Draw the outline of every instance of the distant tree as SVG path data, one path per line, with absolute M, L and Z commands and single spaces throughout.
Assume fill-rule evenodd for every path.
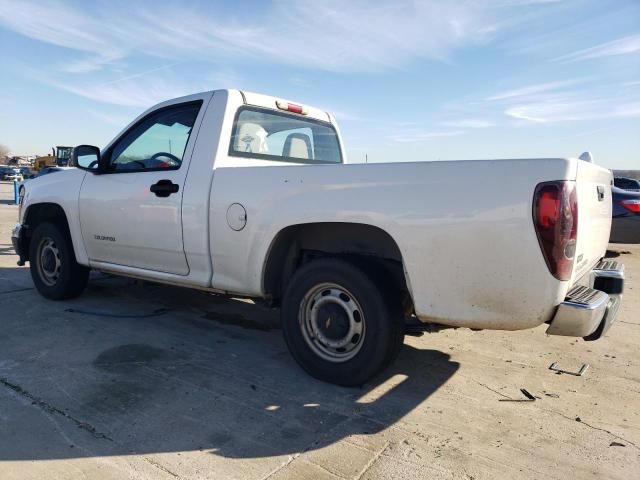
M 7 158 L 10 151 L 9 148 L 2 144 L 0 144 L 0 162 L 2 163 L 6 163 Z

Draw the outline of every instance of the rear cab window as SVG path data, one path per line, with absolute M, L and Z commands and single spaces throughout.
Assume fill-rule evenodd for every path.
M 337 164 L 342 163 L 342 156 L 337 132 L 331 123 L 305 117 L 297 114 L 293 114 L 257 107 L 246 106 L 239 109 L 236 115 L 233 127 L 229 151 L 230 156 L 243 157 L 306 164 Z

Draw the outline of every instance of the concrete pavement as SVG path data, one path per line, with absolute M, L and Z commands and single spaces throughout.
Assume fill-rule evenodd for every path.
M 640 247 L 623 245 L 610 246 L 627 267 L 627 288 L 619 320 L 606 338 L 596 342 L 545 336 L 543 327 L 523 332 L 472 332 L 463 328 L 408 338 L 396 364 L 362 389 L 340 388 L 311 379 L 292 360 L 280 335 L 277 312 L 243 301 L 225 299 L 215 295 L 93 273 L 89 288 L 78 300 L 49 302 L 35 292 L 27 267 L 18 267 L 8 237 L 18 209 L 9 203 L 9 184 L 0 184 L 0 479 L 125 479 L 195 479 L 476 478 L 635 478 L 640 476 L 640 294 Z M 590 368 L 584 377 L 555 374 L 547 368 L 553 361 L 571 370 L 589 362 Z M 534 402 L 500 402 L 505 398 L 522 398 L 521 387 L 540 398 Z

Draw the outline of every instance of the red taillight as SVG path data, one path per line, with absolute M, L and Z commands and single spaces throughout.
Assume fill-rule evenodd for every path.
M 277 102 L 276 100 L 276 105 L 279 109 L 288 111 L 294 113 L 305 115 L 308 113 L 306 108 L 302 106 L 278 100 Z
M 537 235 L 542 252 L 548 267 L 553 276 L 560 280 L 569 280 L 571 276 L 574 260 L 576 246 L 578 219 L 578 209 L 575 183 L 568 181 L 555 181 L 538 184 L 534 193 L 533 212 L 533 219 Z
M 640 213 L 640 199 L 627 199 L 629 200 L 624 200 L 620 201 L 620 203 L 623 207 L 632 212 L 636 213 Z

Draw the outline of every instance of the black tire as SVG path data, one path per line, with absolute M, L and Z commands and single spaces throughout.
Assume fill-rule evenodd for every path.
M 33 281 L 40 294 L 48 299 L 57 300 L 69 299 L 81 295 L 87 284 L 90 269 L 77 263 L 71 239 L 66 229 L 52 223 L 42 223 L 37 226 L 32 233 L 29 248 L 30 270 Z
M 404 341 L 404 320 L 401 305 L 380 280 L 347 262 L 334 259 L 318 259 L 303 266 L 292 276 L 285 293 L 281 310 L 284 339 L 293 357 L 306 372 L 318 379 L 341 386 L 360 386 L 386 367 L 397 355 Z M 337 310 L 331 306 L 332 299 L 324 301 L 323 296 L 334 298 L 335 293 L 342 299 L 342 289 L 350 307 L 345 309 L 346 314 L 336 313 L 335 318 L 343 315 L 349 325 L 354 325 L 354 321 L 361 323 L 362 335 L 348 345 L 349 352 L 344 353 L 337 349 L 331 349 L 319 339 L 318 333 L 336 333 L 329 330 L 332 316 Z M 313 311 L 316 303 L 328 303 L 330 310 L 322 311 L 317 307 L 316 314 L 306 313 Z M 352 330 L 341 337 L 341 329 L 339 338 L 348 339 Z M 326 335 L 324 339 L 335 340 L 336 336 Z M 343 326 L 345 320 L 335 320 L 336 324 Z M 340 355 L 346 355 L 345 359 L 336 359 Z M 355 308 L 350 317 L 348 310 Z

